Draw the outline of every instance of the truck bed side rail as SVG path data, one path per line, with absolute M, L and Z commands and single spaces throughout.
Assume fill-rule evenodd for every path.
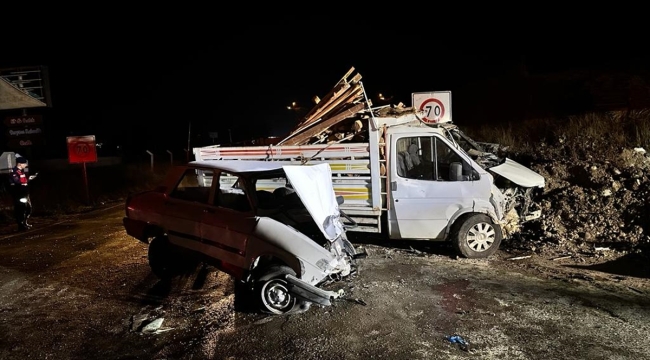
M 335 193 L 344 197 L 344 203 L 340 208 L 359 224 L 349 231 L 374 232 L 381 232 L 381 204 L 377 205 L 373 204 L 373 193 L 371 171 L 371 159 L 368 143 L 352 143 L 348 144 L 335 144 L 288 146 L 262 146 L 228 147 L 210 146 L 193 149 L 196 160 L 256 160 L 283 161 L 289 164 L 310 164 L 329 163 L 332 170 L 332 180 Z M 260 180 L 257 185 L 260 189 L 271 191 L 280 186 L 285 185 L 271 180 Z

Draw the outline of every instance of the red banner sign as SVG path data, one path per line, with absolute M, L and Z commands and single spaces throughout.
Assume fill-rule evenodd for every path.
M 5 125 L 9 127 L 15 127 L 28 126 L 41 125 L 43 122 L 41 115 L 31 115 L 27 116 L 7 116 L 4 121 Z

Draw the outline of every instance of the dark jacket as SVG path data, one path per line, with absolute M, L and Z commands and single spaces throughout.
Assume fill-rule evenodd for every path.
M 27 168 L 21 170 L 16 167 L 14 167 L 10 176 L 10 190 L 11 194 L 15 197 L 26 197 L 29 193 L 29 172 Z

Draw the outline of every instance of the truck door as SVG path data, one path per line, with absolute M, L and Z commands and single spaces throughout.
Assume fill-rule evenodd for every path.
M 472 209 L 477 189 L 473 188 L 479 175 L 465 158 L 444 139 L 436 134 L 421 135 L 393 134 L 391 138 L 390 159 L 393 165 L 390 170 L 390 183 L 391 205 L 388 224 L 391 239 L 444 239 L 446 226 L 454 214 L 463 209 Z

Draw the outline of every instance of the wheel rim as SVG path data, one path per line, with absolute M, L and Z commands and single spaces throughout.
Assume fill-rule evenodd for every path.
M 295 298 L 288 292 L 287 283 L 283 280 L 277 279 L 273 279 L 266 282 L 263 287 L 261 293 L 263 303 L 266 309 L 276 314 L 282 314 L 292 309 L 295 303 Z
M 492 224 L 483 222 L 476 224 L 467 232 L 466 239 L 467 244 L 469 248 L 476 252 L 482 252 L 487 250 L 491 248 L 493 244 L 496 239 L 496 232 Z

